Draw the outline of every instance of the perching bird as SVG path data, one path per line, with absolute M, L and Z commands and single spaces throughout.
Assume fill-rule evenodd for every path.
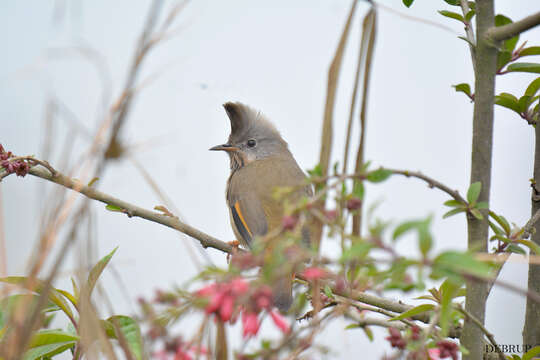
M 294 193 L 298 197 L 303 196 L 312 197 L 312 189 L 305 181 L 306 177 L 289 150 L 288 146 L 272 123 L 259 112 L 239 102 L 229 102 L 223 104 L 231 124 L 231 131 L 227 144 L 215 146 L 209 150 L 220 150 L 225 151 L 229 154 L 231 171 L 227 184 L 226 199 L 230 214 L 231 224 L 236 237 L 243 246 L 250 248 L 255 238 L 262 236 L 281 227 L 284 214 L 284 204 L 273 196 L 275 188 L 284 187 L 293 187 L 299 189 Z M 292 302 L 292 274 L 277 281 L 273 285 L 274 303 L 280 311 L 287 312 Z M 302 229 L 303 237 L 309 237 L 309 232 Z

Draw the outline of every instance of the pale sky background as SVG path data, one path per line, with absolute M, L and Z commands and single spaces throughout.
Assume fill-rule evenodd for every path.
M 230 128 L 221 104 L 231 100 L 243 101 L 265 113 L 281 131 L 302 169 L 312 168 L 317 163 L 328 68 L 350 6 L 350 1 L 326 0 L 220 1 L 198 0 L 190 2 L 174 23 L 182 31 L 151 53 L 143 67 L 138 82 L 159 71 L 159 77 L 139 92 L 122 137 L 130 143 L 150 143 L 137 149 L 135 155 L 171 199 L 188 223 L 225 241 L 233 240 L 223 193 L 229 169 L 227 156 L 206 150 L 226 140 Z M 42 154 L 45 108 L 50 97 L 59 98 L 85 128 L 93 132 L 104 111 L 102 97 L 109 104 L 120 92 L 150 3 L 146 1 L 93 1 L 4 1 L 0 6 L 0 40 L 3 49 L 0 59 L 0 143 L 17 155 Z M 414 170 L 419 170 L 465 193 L 469 181 L 472 105 L 464 95 L 456 93 L 450 85 L 473 80 L 468 46 L 456 37 L 463 34 L 461 25 L 436 13 L 437 9 L 453 9 L 442 1 L 418 0 L 407 10 L 399 0 L 381 0 L 381 4 L 418 17 L 433 20 L 452 29 L 453 33 L 379 9 L 379 22 L 368 114 L 367 157 L 377 165 Z M 93 202 L 92 209 L 97 218 L 98 257 L 119 246 L 112 264 L 128 290 L 125 296 L 112 272 L 107 270 L 102 280 L 117 313 L 133 313 L 137 296 L 151 296 L 154 289 L 182 283 L 197 272 L 183 243 L 194 241 L 160 225 L 106 211 L 102 204 Z M 510 110 L 496 108 L 492 195 L 492 208 L 520 226 L 530 218 L 530 195 L 528 179 L 532 176 L 533 129 Z M 414 179 L 394 178 L 381 185 L 367 187 L 367 202 L 382 201 L 377 213 L 380 218 L 398 221 L 434 214 L 436 250 L 466 247 L 465 216 L 458 216 L 442 221 L 447 196 Z M 38 233 L 41 206 L 45 200 L 41 179 L 8 177 L 0 186 L 9 275 L 23 275 Z M 525 299 L 496 287 L 488 301 L 487 324 L 500 344 L 521 344 Z M 161 203 L 130 161 L 111 164 L 97 186 L 105 192 L 149 209 Z M 335 322 L 318 340 L 334 349 L 329 358 L 379 358 L 388 348 L 385 331 L 380 331 L 371 345 L 362 331 L 344 330 L 345 322 Z M 334 159 L 341 158 L 359 38 L 361 17 L 369 7 L 360 2 L 343 66 L 335 113 Z M 59 154 L 67 136 L 76 136 L 72 162 L 89 146 L 83 134 L 70 132 L 72 121 L 62 113 L 54 119 L 54 155 L 47 160 L 59 167 Z M 498 0 L 496 10 L 516 20 L 540 9 L 538 0 Z M 509 74 L 497 77 L 497 90 L 521 95 L 534 74 Z M 512 263 L 506 265 L 500 279 L 526 287 L 526 266 Z M 76 46 L 96 52 L 107 75 L 103 80 L 93 64 L 73 50 Z M 66 262 L 57 287 L 68 288 L 70 274 L 78 265 L 75 255 Z M 411 236 L 400 241 L 397 250 L 416 255 L 416 239 Z M 540 45 L 539 28 L 521 35 L 530 45 Z M 221 252 L 206 250 L 216 264 L 225 265 L 225 257 Z M 165 14 L 173 3 L 166 1 Z M 264 334 L 276 335 L 271 329 Z

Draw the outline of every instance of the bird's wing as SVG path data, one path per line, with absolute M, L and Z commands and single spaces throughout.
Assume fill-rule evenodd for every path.
M 265 213 L 261 204 L 255 193 L 247 191 L 239 192 L 233 182 L 231 182 L 228 197 L 228 202 L 230 210 L 231 218 L 237 236 L 240 236 L 243 243 L 250 247 L 255 236 L 262 236 L 266 234 L 268 229 Z

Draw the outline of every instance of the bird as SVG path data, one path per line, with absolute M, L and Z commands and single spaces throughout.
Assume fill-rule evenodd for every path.
M 304 197 L 311 198 L 314 192 L 306 180 L 306 176 L 291 153 L 287 143 L 271 121 L 258 110 L 239 102 L 227 102 L 223 106 L 230 122 L 231 130 L 227 143 L 211 147 L 211 151 L 225 151 L 230 157 L 230 172 L 226 187 L 226 201 L 229 211 L 231 226 L 239 244 L 249 249 L 253 247 L 254 240 L 280 229 L 285 213 L 283 201 L 274 196 L 275 189 L 286 187 L 293 189 L 293 197 L 297 199 Z M 287 312 L 292 303 L 292 284 L 294 273 L 279 278 L 272 283 L 274 305 L 283 313 Z M 303 240 L 309 244 L 309 230 L 304 226 L 301 231 Z

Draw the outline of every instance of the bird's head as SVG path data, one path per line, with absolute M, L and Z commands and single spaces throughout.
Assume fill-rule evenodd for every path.
M 287 145 L 273 124 L 258 111 L 248 106 L 238 102 L 228 102 L 223 105 L 231 124 L 231 132 L 227 143 L 215 146 L 209 149 L 216 151 L 218 150 L 225 151 L 229 154 L 231 161 L 231 167 L 234 169 L 245 165 L 251 162 L 274 156 L 290 154 Z

